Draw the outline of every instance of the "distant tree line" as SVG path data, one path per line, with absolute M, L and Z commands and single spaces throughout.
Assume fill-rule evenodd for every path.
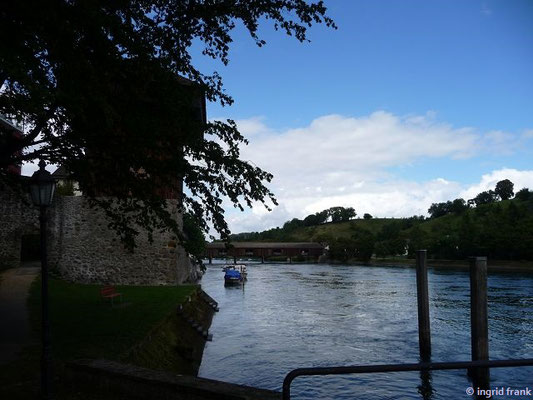
M 450 201 L 438 203 L 433 203 L 428 210 L 428 212 L 432 218 L 437 218 L 447 214 L 460 214 L 472 207 L 476 207 L 481 205 L 494 203 L 498 201 L 511 199 L 514 194 L 514 184 L 508 179 L 497 182 L 495 189 L 482 192 L 475 197 L 466 201 L 464 199 L 460 198 Z M 529 189 L 525 188 L 516 193 L 519 198 L 528 197 Z
M 495 189 L 482 192 L 467 202 L 462 199 L 432 204 L 428 211 L 432 217 L 423 224 L 416 222 L 409 229 L 401 228 L 401 221 L 394 221 L 381 229 L 374 250 L 376 257 L 383 257 L 404 254 L 413 258 L 417 249 L 427 249 L 431 257 L 441 259 L 463 259 L 469 256 L 486 256 L 493 259 L 514 260 L 533 260 L 533 193 L 527 187 L 514 194 L 514 185 L 510 180 L 506 179 L 497 183 Z
M 486 256 L 493 259 L 510 260 L 533 260 L 533 192 L 526 188 L 514 193 L 514 185 L 510 180 L 506 179 L 497 183 L 495 189 L 482 192 L 468 201 L 461 198 L 440 203 L 433 203 L 429 209 L 430 219 L 422 216 L 388 220 L 377 220 L 370 225 L 351 220 L 357 215 L 353 208 L 333 207 L 317 213 L 309 215 L 302 220 L 295 218 L 286 222 L 283 226 L 265 231 L 232 235 L 232 240 L 278 241 L 309 240 L 319 242 L 327 247 L 329 259 L 343 261 L 355 260 L 366 262 L 373 257 L 380 258 L 399 256 L 414 258 L 417 249 L 427 249 L 430 257 L 438 259 L 464 259 L 469 256 Z M 347 228 L 343 225 L 339 225 L 339 229 L 315 229 L 315 227 L 328 222 L 349 222 Z M 371 214 L 364 214 L 363 219 L 368 220 L 372 218 Z M 373 226 L 380 229 L 366 229 Z

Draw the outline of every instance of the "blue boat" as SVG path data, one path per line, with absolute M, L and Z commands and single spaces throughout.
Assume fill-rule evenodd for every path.
M 224 279 L 224 285 L 237 285 L 244 284 L 247 278 L 246 266 L 242 265 L 232 265 L 224 267 L 225 274 Z

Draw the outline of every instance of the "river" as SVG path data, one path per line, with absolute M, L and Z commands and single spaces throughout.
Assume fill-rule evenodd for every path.
M 248 263 L 248 282 L 242 287 L 224 287 L 221 264 L 210 265 L 201 282 L 203 290 L 219 302 L 220 312 L 215 315 L 210 331 L 214 340 L 207 343 L 199 373 L 202 377 L 280 391 L 284 376 L 292 369 L 303 367 L 405 363 L 419 363 L 418 349 L 416 286 L 415 268 L 406 267 L 376 267 L 317 264 L 256 264 Z M 292 383 L 292 399 L 468 399 L 465 391 L 471 384 L 464 371 L 432 371 L 430 382 L 422 381 L 419 372 L 311 377 L 299 377 Z M 533 274 L 488 273 L 490 359 L 533 358 Z M 467 271 L 434 269 L 429 268 L 429 284 L 432 342 L 432 362 L 470 360 L 469 276 Z M 533 367 L 491 369 L 491 387 L 533 388 Z M 493 396 L 499 399 L 519 399 L 519 396 Z

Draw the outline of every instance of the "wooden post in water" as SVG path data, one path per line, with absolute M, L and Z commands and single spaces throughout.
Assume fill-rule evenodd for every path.
M 429 302 L 427 268 L 427 250 L 416 250 L 416 269 L 417 291 L 418 315 L 419 341 L 419 346 L 420 356 L 422 361 L 429 361 L 431 354 L 431 338 L 430 325 Z
M 470 257 L 470 278 L 471 300 L 471 338 L 472 360 L 489 360 L 488 324 L 487 278 L 487 257 Z M 478 368 L 469 372 L 473 378 L 475 386 L 482 387 L 489 387 L 490 372 L 488 368 Z

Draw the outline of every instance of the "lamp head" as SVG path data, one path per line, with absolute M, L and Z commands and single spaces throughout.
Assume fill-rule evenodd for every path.
M 52 203 L 55 190 L 55 180 L 49 172 L 45 170 L 45 164 L 44 160 L 40 160 L 39 165 L 39 170 L 34 173 L 30 179 L 30 193 L 32 200 L 33 204 L 37 206 L 50 206 Z

